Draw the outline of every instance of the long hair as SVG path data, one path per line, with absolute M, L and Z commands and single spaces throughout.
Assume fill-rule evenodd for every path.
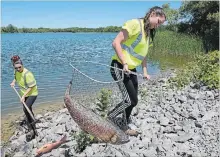
M 155 28 L 151 29 L 150 27 L 150 23 L 149 18 L 152 12 L 155 12 L 156 16 L 164 16 L 166 20 L 166 16 L 162 8 L 157 6 L 156 6 L 154 7 L 153 7 L 148 11 L 143 19 L 144 19 L 144 29 L 146 37 L 150 37 L 152 40 L 153 42 L 156 33 Z

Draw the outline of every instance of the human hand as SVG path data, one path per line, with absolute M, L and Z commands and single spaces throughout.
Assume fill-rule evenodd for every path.
M 15 85 L 15 82 L 14 81 L 9 85 L 12 87 L 16 86 Z
M 128 68 L 128 64 L 126 63 L 124 64 L 123 65 L 123 71 L 127 73 L 130 73 L 130 70 Z
M 23 104 L 25 100 L 25 97 L 23 95 L 20 100 Z
M 144 79 L 149 80 L 150 79 L 150 75 L 146 74 L 144 74 L 143 77 Z

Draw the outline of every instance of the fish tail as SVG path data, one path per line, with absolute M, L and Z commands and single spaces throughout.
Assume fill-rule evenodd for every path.
M 34 156 L 37 157 L 41 157 L 42 155 L 42 153 L 38 153 Z
M 64 137 L 61 138 L 60 142 L 62 143 L 66 142 L 67 136 L 65 134 Z

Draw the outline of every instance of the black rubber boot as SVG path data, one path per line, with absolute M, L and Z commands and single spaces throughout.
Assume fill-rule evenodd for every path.
M 35 134 L 33 130 L 29 131 L 26 135 L 26 141 L 29 142 L 33 139 L 35 138 Z
M 31 125 L 32 126 L 32 130 L 33 130 L 36 136 L 38 136 L 37 129 L 36 130 L 36 125 L 33 121 Z
M 31 125 L 28 121 L 27 123 L 28 129 L 29 130 L 27 134 L 26 135 L 26 141 L 28 142 L 35 138 L 36 133 L 34 132 L 36 132 L 34 126 L 35 128 L 35 124 L 33 127 L 33 122 Z

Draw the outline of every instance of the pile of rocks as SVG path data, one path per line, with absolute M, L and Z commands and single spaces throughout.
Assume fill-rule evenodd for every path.
M 115 145 L 99 143 L 94 143 L 90 146 L 87 146 L 83 152 L 79 153 L 75 153 L 76 140 L 72 138 L 72 133 L 80 131 L 80 129 L 72 119 L 66 108 L 55 112 L 50 112 L 43 115 L 36 115 L 36 119 L 39 119 L 41 123 L 37 123 L 37 130 L 40 135 L 30 142 L 26 142 L 25 133 L 25 128 L 19 125 L 18 128 L 10 139 L 10 144 L 6 147 L 2 147 L 2 157 L 6 153 L 15 156 L 36 156 L 36 149 L 47 143 L 59 140 L 65 133 L 67 136 L 68 142 L 58 148 L 53 150 L 49 153 L 42 155 L 45 156 L 101 156 L 216 156 L 220 154 L 219 139 L 219 115 L 220 111 L 219 98 L 219 90 L 210 90 L 205 86 L 199 87 L 192 83 L 181 90 L 177 90 L 169 88 L 168 78 L 173 76 L 173 73 L 167 73 L 151 81 L 147 81 L 139 85 L 139 102 L 132 112 L 132 122 L 128 125 L 133 129 L 135 129 L 142 133 L 135 137 L 130 137 L 130 142 L 122 145 Z

